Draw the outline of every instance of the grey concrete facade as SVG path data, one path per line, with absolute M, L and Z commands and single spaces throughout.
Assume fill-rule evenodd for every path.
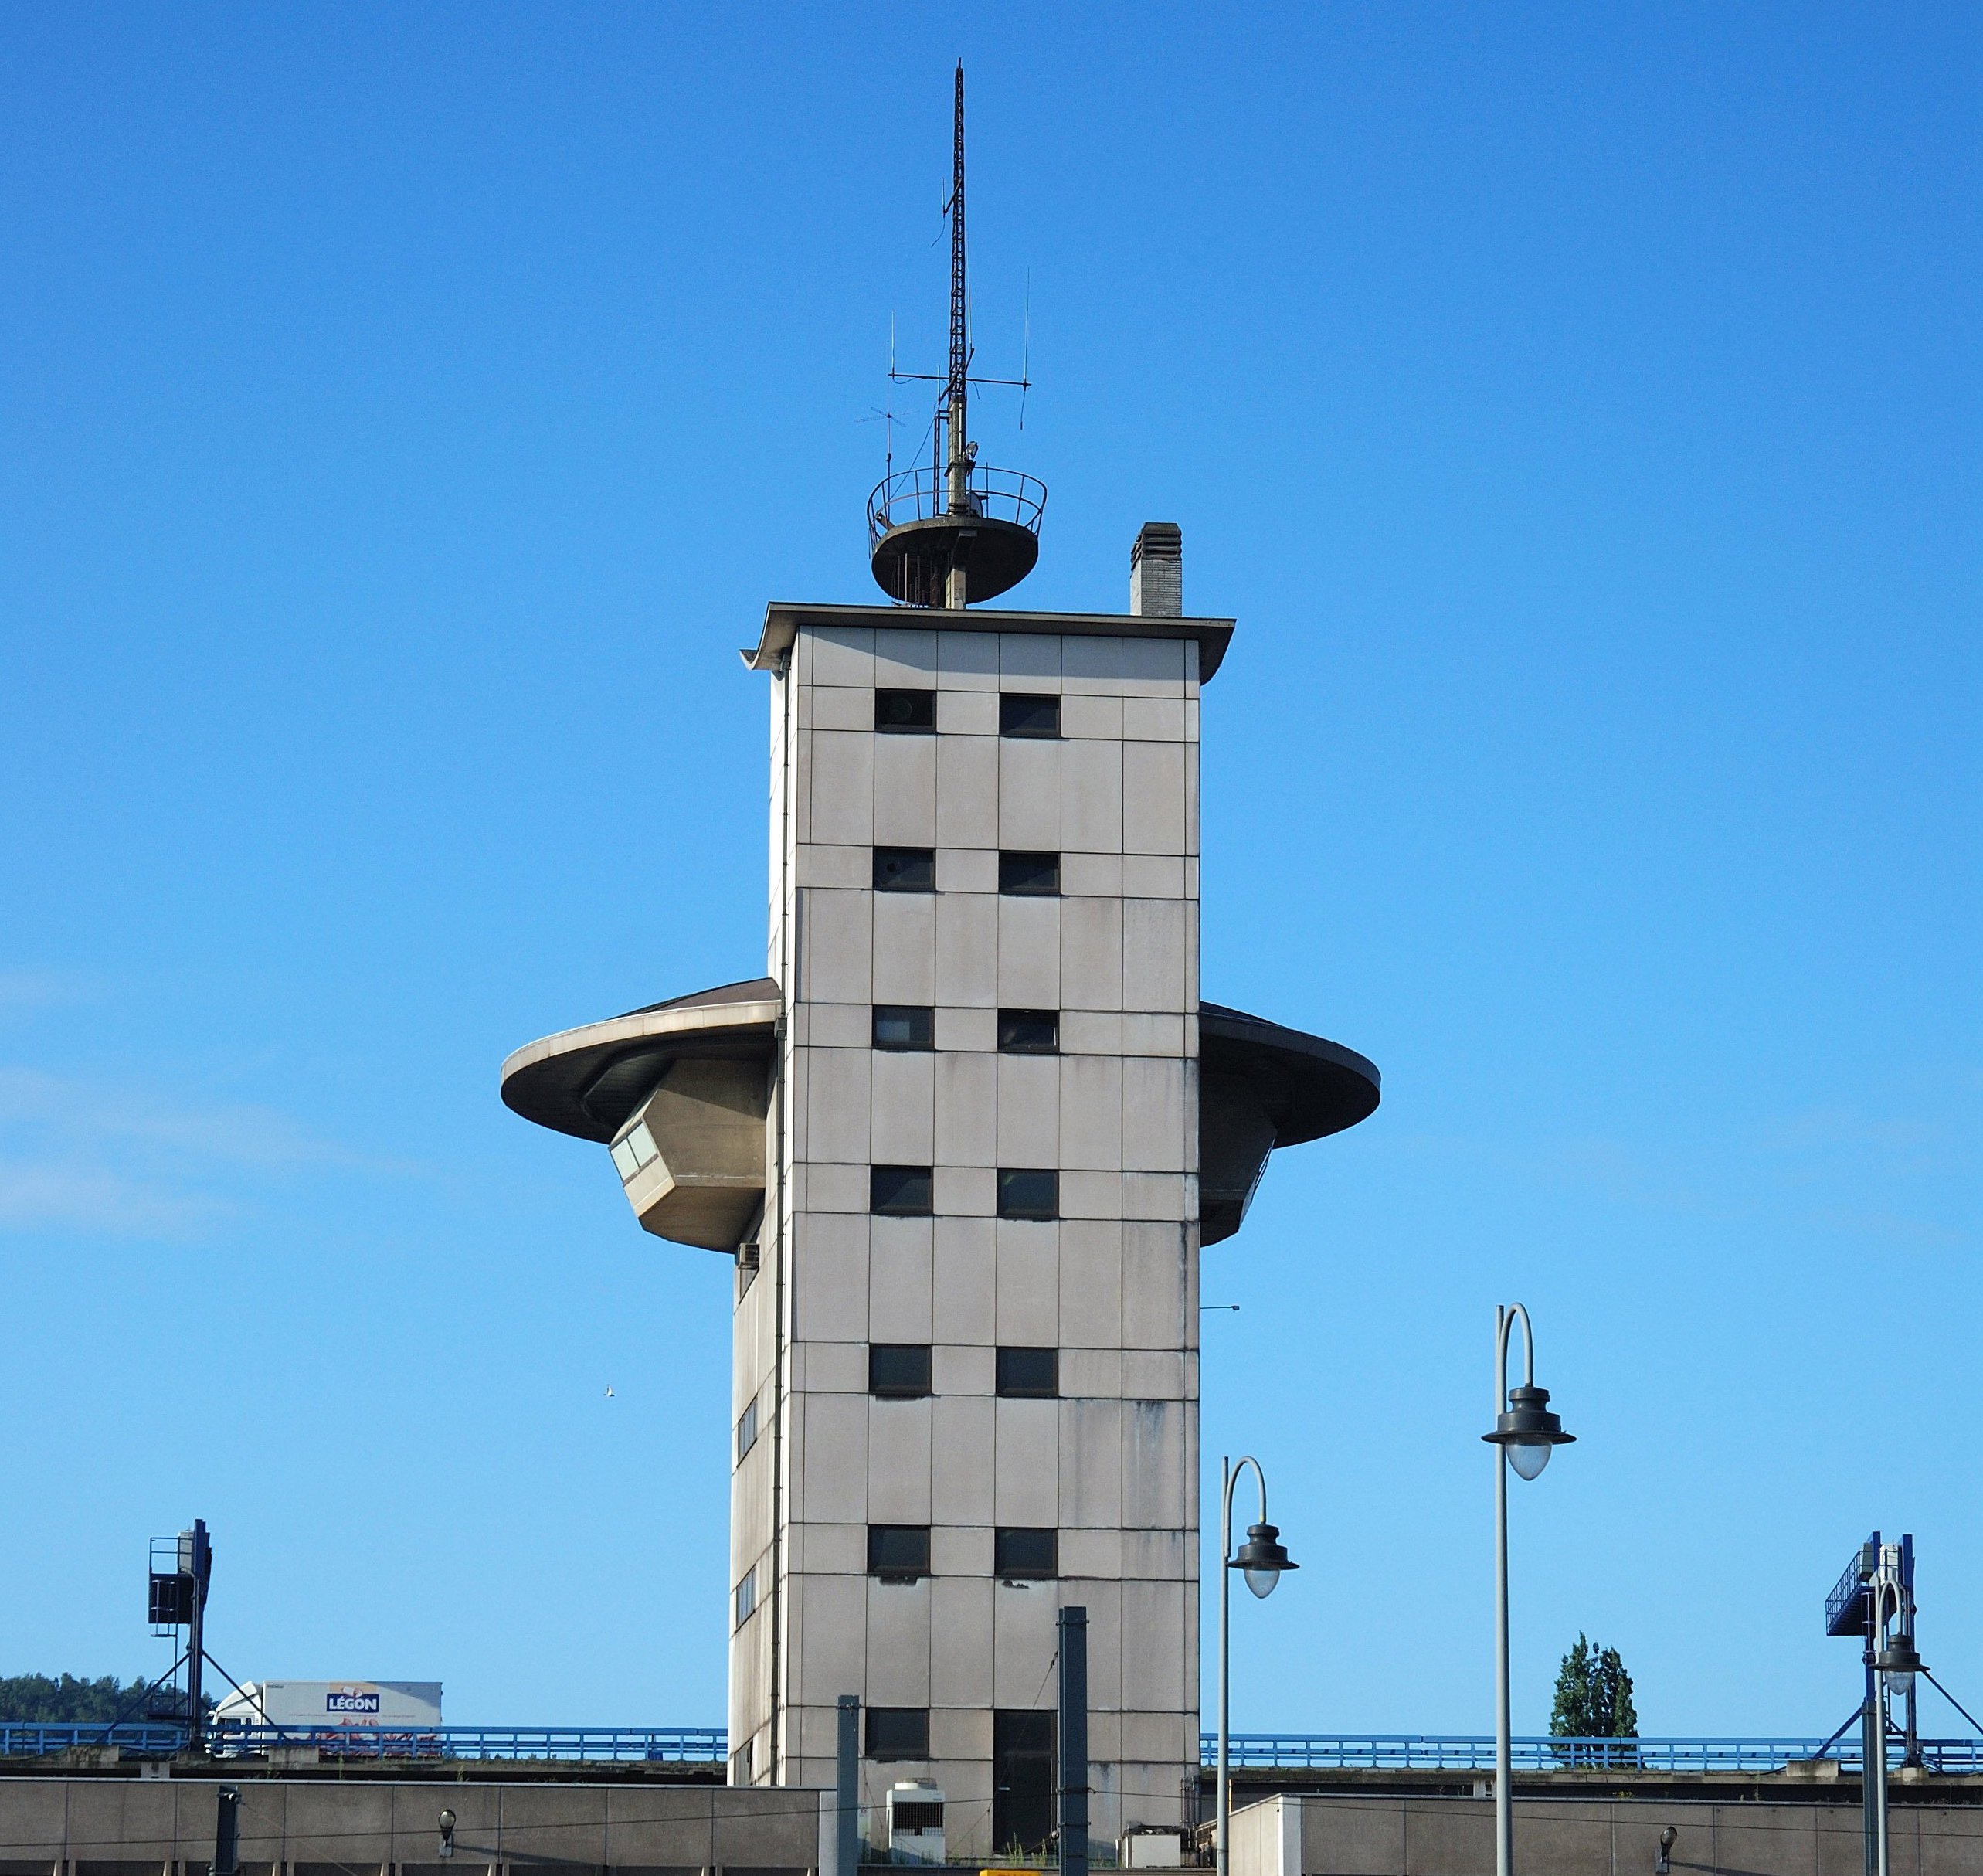
M 758 1428 L 735 1473 L 732 1581 L 752 1583 L 734 1638 L 730 1721 L 734 1778 L 808 1786 L 832 1781 L 835 1697 L 928 1713 L 927 1759 L 864 1761 L 864 1803 L 899 1778 L 930 1778 L 945 1791 L 952 1854 L 993 1850 L 994 1716 L 1051 1709 L 1055 1609 L 1065 1602 L 1088 1609 L 1094 1835 L 1180 1820 L 1182 1786 L 1197 1769 L 1197 641 L 1139 630 L 999 632 L 994 615 L 895 626 L 801 624 L 772 678 L 772 882 L 768 974 L 789 989 L 759 1268 L 739 1279 L 734 1412 Z M 923 1399 L 878 1399 L 868 1389 L 873 1344 L 928 1345 L 932 1378 Z M 929 1528 L 929 1570 L 908 1582 L 869 1574 L 868 1530 L 876 1524 Z M 1000 1398 L 995 1365 L 1001 1344 L 1058 1350 L 1058 1398 Z M 875 1164 L 932 1168 L 931 1216 L 874 1216 L 868 1180 Z M 1058 1566 L 1050 1579 L 1000 1578 L 993 1552 L 1002 1527 L 1055 1532 Z M 1000 1169 L 1051 1168 L 1059 1192 L 1051 1219 L 999 1217 Z M 935 891 L 876 891 L 874 854 L 882 847 L 934 850 Z M 875 1005 L 929 1008 L 934 1047 L 895 1053 L 872 1046 Z M 877 732 L 877 690 L 934 690 L 932 733 Z M 1057 1012 L 1056 1053 L 1000 1052 L 1000 1009 Z M 999 891 L 1001 851 L 1057 855 L 1058 891 L 1024 896 Z M 1000 736 L 1000 694 L 1057 698 L 1057 737 Z
M 1517 1800 L 1514 1807 L 1517 1863 L 1524 1876 L 1651 1876 L 1662 1829 L 1678 1830 L 1670 1858 L 1674 1876 L 1862 1876 L 1862 1820 L 1858 1806 L 1822 1802 L 1715 1802 L 1672 1798 Z M 1232 1821 L 1231 1876 L 1484 1876 L 1495 1864 L 1493 1806 L 1487 1800 L 1367 1793 L 1336 1797 L 1279 1796 L 1235 1812 Z M 1892 1876 L 1977 1876 L 1983 1869 L 1983 1805 L 1913 1800 L 1893 1806 L 1890 1834 Z
M 1051 1837 L 1056 1619 L 1063 1606 L 1086 1610 L 1092 1837 L 1104 1846 L 1134 1827 L 1178 1827 L 1197 1770 L 1198 1253 L 1239 1229 L 1271 1152 L 1355 1126 L 1378 1105 L 1377 1068 L 1345 1047 L 1198 997 L 1198 692 L 1228 647 L 1233 622 L 1163 612 L 1101 615 L 773 604 L 748 662 L 771 688 L 766 974 L 544 1037 L 504 1064 L 503 1099 L 532 1122 L 608 1147 L 633 1212 L 655 1235 L 735 1255 L 729 1774 L 736 1786 L 825 1786 L 834 1778 L 838 1700 L 863 1707 L 862 1802 L 877 1847 L 888 1790 L 916 1780 L 940 1788 L 949 1854 L 975 1857 Z

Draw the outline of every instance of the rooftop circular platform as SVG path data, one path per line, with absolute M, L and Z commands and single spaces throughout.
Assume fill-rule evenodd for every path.
M 1047 494 L 1044 483 L 1020 472 L 973 465 L 961 494 L 953 491 L 949 478 L 928 464 L 891 476 L 877 486 L 868 500 L 871 567 L 878 585 L 896 603 L 925 607 L 944 605 L 947 576 L 952 568 L 962 568 L 972 602 L 993 598 L 1009 590 L 1031 572 L 1038 558 L 1038 533 Z

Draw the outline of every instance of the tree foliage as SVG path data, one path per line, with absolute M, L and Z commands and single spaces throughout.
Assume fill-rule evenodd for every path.
M 144 1718 L 143 1704 L 138 1698 L 151 1677 L 136 1677 L 127 1685 L 121 1685 L 114 1675 L 86 1680 L 65 1673 L 56 1677 L 35 1673 L 0 1677 L 0 1718 L 19 1722 L 52 1724 L 93 1724 L 110 1722 L 130 1707 L 135 1709 L 128 1717 Z
M 1550 1735 L 1558 1738 L 1635 1738 L 1638 1735 L 1638 1721 L 1633 1702 L 1632 1679 L 1615 1648 L 1596 1648 L 1581 1632 L 1575 1646 L 1564 1657 L 1559 1670 L 1550 1725 Z

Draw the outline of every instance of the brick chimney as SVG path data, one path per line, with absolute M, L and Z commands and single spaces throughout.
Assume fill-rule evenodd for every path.
M 1177 523 L 1150 521 L 1142 526 L 1132 549 L 1129 610 L 1131 615 L 1158 617 L 1183 617 L 1181 528 Z

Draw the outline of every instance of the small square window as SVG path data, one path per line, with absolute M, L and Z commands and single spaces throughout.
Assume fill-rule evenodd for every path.
M 1049 1579 L 1057 1575 L 1057 1531 L 1050 1528 L 998 1528 L 995 1533 L 994 1573 L 1003 1579 Z
M 997 1210 L 1000 1218 L 1010 1219 L 1051 1220 L 1058 1217 L 1058 1172 L 1050 1169 L 1000 1169 L 997 1177 Z
M 996 1351 L 996 1391 L 999 1395 L 1009 1398 L 1054 1398 L 1058 1396 L 1058 1349 L 1050 1347 L 1001 1346 Z
M 929 1344 L 871 1344 L 869 1353 L 869 1389 L 871 1395 L 882 1398 L 908 1399 L 926 1397 L 931 1393 L 932 1350 Z
M 928 1006 L 874 1006 L 872 1014 L 872 1044 L 876 1049 L 895 1051 L 927 1051 L 933 1048 L 933 1008 Z
M 865 1711 L 865 1756 L 871 1760 L 926 1759 L 929 1756 L 929 1710 L 870 1706 Z
M 908 1582 L 929 1574 L 930 1538 L 929 1527 L 870 1524 L 868 1528 L 868 1574 L 881 1578 Z
M 1007 693 L 1000 697 L 1000 735 L 1007 737 L 1058 738 L 1061 733 L 1061 698 L 1057 695 Z
M 876 847 L 873 853 L 873 887 L 878 891 L 932 892 L 935 890 L 934 849 Z
M 759 1436 L 758 1401 L 755 1398 L 745 1408 L 735 1425 L 735 1448 L 737 1460 L 739 1463 L 754 1446 Z
M 1058 1052 L 1058 1011 L 1001 1009 L 997 1014 L 997 1048 L 1003 1052 L 1051 1053 Z
M 876 1166 L 871 1167 L 871 1212 L 882 1215 L 930 1216 L 933 1208 L 933 1184 L 932 1168 L 926 1167 Z
M 754 1611 L 757 1599 L 757 1571 L 755 1565 L 736 1585 L 734 1594 L 733 1627 L 740 1629 Z
M 1060 892 L 1060 855 L 1056 852 L 1022 851 L 1001 851 L 999 859 L 999 892 L 1009 895 L 1054 896 Z M 877 867 L 878 885 L 879 852 L 878 849 Z
M 929 689 L 878 689 L 875 694 L 875 729 L 878 733 L 933 733 L 935 728 L 936 692 Z

